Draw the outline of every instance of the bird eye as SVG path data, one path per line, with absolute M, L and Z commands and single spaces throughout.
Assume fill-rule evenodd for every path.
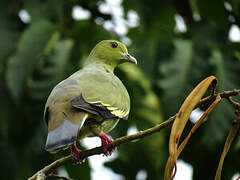
M 111 42 L 110 45 L 112 48 L 117 48 L 118 46 L 119 45 L 115 42 Z

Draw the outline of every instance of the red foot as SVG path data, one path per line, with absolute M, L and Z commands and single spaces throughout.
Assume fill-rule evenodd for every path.
M 106 134 L 102 133 L 100 136 L 102 144 L 102 148 L 104 155 L 109 156 L 110 155 L 117 150 L 117 147 L 114 147 L 110 150 L 108 150 L 108 144 L 112 142 L 113 142 L 113 140 L 109 138 Z
M 72 144 L 71 149 L 72 154 L 74 159 L 74 163 L 77 164 L 81 163 L 85 161 L 85 159 L 81 159 L 80 156 L 81 152 L 75 144 Z

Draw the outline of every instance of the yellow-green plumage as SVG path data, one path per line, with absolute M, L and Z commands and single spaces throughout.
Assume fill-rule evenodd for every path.
M 65 148 L 74 143 L 77 139 L 81 139 L 87 136 L 98 136 L 103 132 L 107 133 L 113 129 L 120 119 L 127 119 L 130 109 L 130 99 L 126 89 L 118 77 L 113 74 L 114 68 L 119 64 L 126 62 L 131 62 L 136 63 L 136 60 L 128 54 L 127 49 L 122 43 L 114 40 L 105 40 L 97 44 L 90 54 L 83 68 L 64 80 L 54 87 L 46 103 L 44 116 L 48 126 L 48 136 L 46 144 L 46 150 L 53 152 L 62 148 Z

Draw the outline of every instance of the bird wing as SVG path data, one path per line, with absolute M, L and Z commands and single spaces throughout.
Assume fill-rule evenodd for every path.
M 70 101 L 73 107 L 80 109 L 93 114 L 102 116 L 105 119 L 117 118 L 118 119 L 127 119 L 130 109 L 130 99 L 127 91 L 125 87 L 120 80 L 116 76 L 111 73 L 100 71 L 94 69 L 87 72 L 85 77 L 84 75 L 79 78 L 79 84 L 81 88 L 81 93 Z

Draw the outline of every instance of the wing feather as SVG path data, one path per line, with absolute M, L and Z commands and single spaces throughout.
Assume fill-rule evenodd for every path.
M 116 107 L 114 107 L 109 104 L 104 103 L 100 101 L 94 102 L 95 103 L 90 102 L 87 102 L 83 97 L 81 93 L 80 95 L 74 98 L 70 101 L 73 107 L 78 108 L 84 110 L 93 114 L 102 116 L 105 119 L 110 119 L 115 118 L 126 119 L 127 115 L 128 117 L 129 112 L 127 111 L 122 110 Z
M 130 109 L 130 99 L 127 91 L 125 87 L 118 77 L 111 73 L 104 72 L 97 69 L 90 69 L 85 71 L 85 72 L 82 76 L 81 72 L 79 75 L 76 74 L 78 77 L 79 88 L 80 90 L 79 94 L 72 99 L 71 102 L 73 106 L 87 111 L 94 114 L 98 114 L 106 118 L 114 118 L 127 119 Z M 96 112 L 91 112 L 94 110 Z

